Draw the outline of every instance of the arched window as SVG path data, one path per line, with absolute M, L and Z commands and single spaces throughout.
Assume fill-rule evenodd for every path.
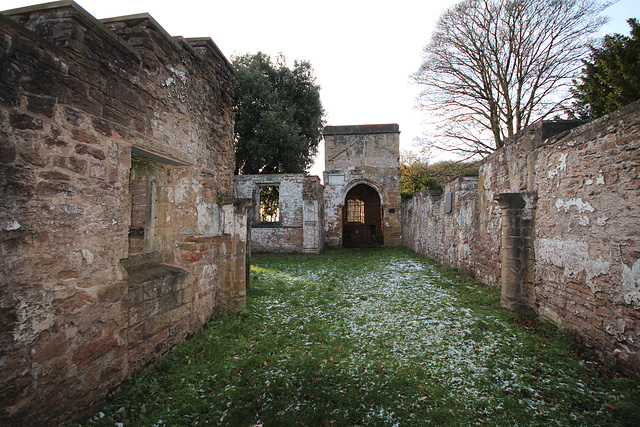
M 359 199 L 347 199 L 347 221 L 350 222 L 360 223 L 364 223 L 364 202 Z

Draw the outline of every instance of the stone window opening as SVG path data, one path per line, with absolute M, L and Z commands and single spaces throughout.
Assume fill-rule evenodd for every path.
M 360 199 L 349 199 L 347 202 L 347 222 L 356 223 L 364 223 L 364 218 L 365 206 L 364 202 Z
M 274 185 L 266 186 L 261 187 L 259 197 L 259 221 L 265 223 L 276 223 L 280 222 L 280 202 L 279 187 Z
M 129 182 L 129 189 L 131 197 L 131 217 L 129 231 L 129 255 L 144 253 L 148 251 L 148 229 L 151 223 L 151 219 L 153 203 L 153 197 L 155 182 L 154 172 L 157 168 L 153 161 L 137 155 L 132 155 L 131 160 L 131 166 Z
M 129 181 L 131 216 L 129 231 L 129 255 L 145 254 L 161 250 L 166 245 L 161 236 L 163 230 L 168 230 L 171 226 L 170 222 L 175 205 L 173 201 L 173 192 L 168 184 L 167 180 L 172 171 L 192 164 L 152 152 L 140 147 L 131 146 L 131 165 Z

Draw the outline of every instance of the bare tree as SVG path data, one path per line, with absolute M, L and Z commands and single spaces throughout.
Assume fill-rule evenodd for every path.
M 429 148 L 456 152 L 468 158 L 487 155 L 504 145 L 505 138 L 515 134 L 534 121 L 561 111 L 561 105 L 571 97 L 568 89 L 582 66 L 581 59 L 587 56 L 589 39 L 607 20 L 598 15 L 610 4 L 595 0 L 464 0 L 444 12 L 440 17 L 430 42 L 423 50 L 423 64 L 413 76 L 414 81 L 425 86 L 418 99 L 419 108 L 427 110 L 433 122 L 435 131 L 424 143 Z

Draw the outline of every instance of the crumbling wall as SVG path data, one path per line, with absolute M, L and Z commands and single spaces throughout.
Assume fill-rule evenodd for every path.
M 250 199 L 254 202 L 250 215 L 251 251 L 260 252 L 294 252 L 319 253 L 324 249 L 323 228 L 323 188 L 317 176 L 306 176 L 302 174 L 269 174 L 265 175 L 243 175 L 235 177 L 236 197 Z M 279 192 L 279 220 L 274 222 L 266 222 L 260 221 L 260 190 L 265 187 L 277 187 Z
M 565 330 L 576 332 L 589 345 L 600 349 L 606 361 L 627 367 L 638 374 L 640 367 L 640 103 L 635 103 L 623 109 L 578 128 L 538 152 L 535 164 L 535 180 L 538 199 L 535 218 L 536 290 L 536 308 L 541 317 L 552 321 Z
M 402 212 L 403 218 L 403 244 L 418 252 L 455 268 L 492 285 L 498 285 L 500 277 L 500 210 L 492 201 L 487 210 L 484 203 L 478 196 L 478 178 L 473 176 L 461 176 L 446 184 L 443 190 L 424 190 L 416 193 L 410 201 L 404 203 Z M 483 216 L 477 214 L 486 210 Z
M 446 185 L 444 193 L 420 192 L 403 206 L 403 244 L 417 251 L 468 273 L 493 286 L 503 286 L 503 306 L 522 311 L 531 310 L 581 339 L 596 350 L 605 361 L 637 375 L 640 360 L 640 101 L 591 122 L 539 122 L 507 141 L 507 145 L 487 158 L 481 164 L 477 191 L 464 190 L 460 179 Z M 446 212 L 446 193 L 452 194 L 451 212 Z
M 95 407 L 130 373 L 158 357 L 201 327 L 214 313 L 244 305 L 245 290 L 246 203 L 233 199 L 232 68 L 210 39 L 185 40 L 171 37 L 147 14 L 99 22 L 71 1 L 13 10 L 0 17 L 0 185 L 3 196 L 0 205 L 0 424 L 40 425 L 61 423 Z

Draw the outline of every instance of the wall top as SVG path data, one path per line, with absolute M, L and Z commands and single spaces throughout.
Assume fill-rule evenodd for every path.
M 360 134 L 394 133 L 400 133 L 398 124 L 370 124 L 368 125 L 357 125 L 335 126 L 326 126 L 324 129 L 324 135 L 337 135 Z
M 129 44 L 126 40 L 119 36 L 108 27 L 112 24 L 123 23 L 133 24 L 148 21 L 153 29 L 158 33 L 179 53 L 184 49 L 188 50 L 198 58 L 203 59 L 199 49 L 203 49 L 211 53 L 224 63 L 233 74 L 234 67 L 211 38 L 207 37 L 185 39 L 180 36 L 172 37 L 149 13 L 142 13 L 102 19 L 98 20 L 73 0 L 62 0 L 3 11 L 0 10 L 1 14 L 12 17 L 34 13 L 67 9 L 73 10 L 88 22 L 93 28 L 112 40 L 119 46 L 140 59 L 140 52 Z M 25 24 L 16 19 L 21 25 Z

